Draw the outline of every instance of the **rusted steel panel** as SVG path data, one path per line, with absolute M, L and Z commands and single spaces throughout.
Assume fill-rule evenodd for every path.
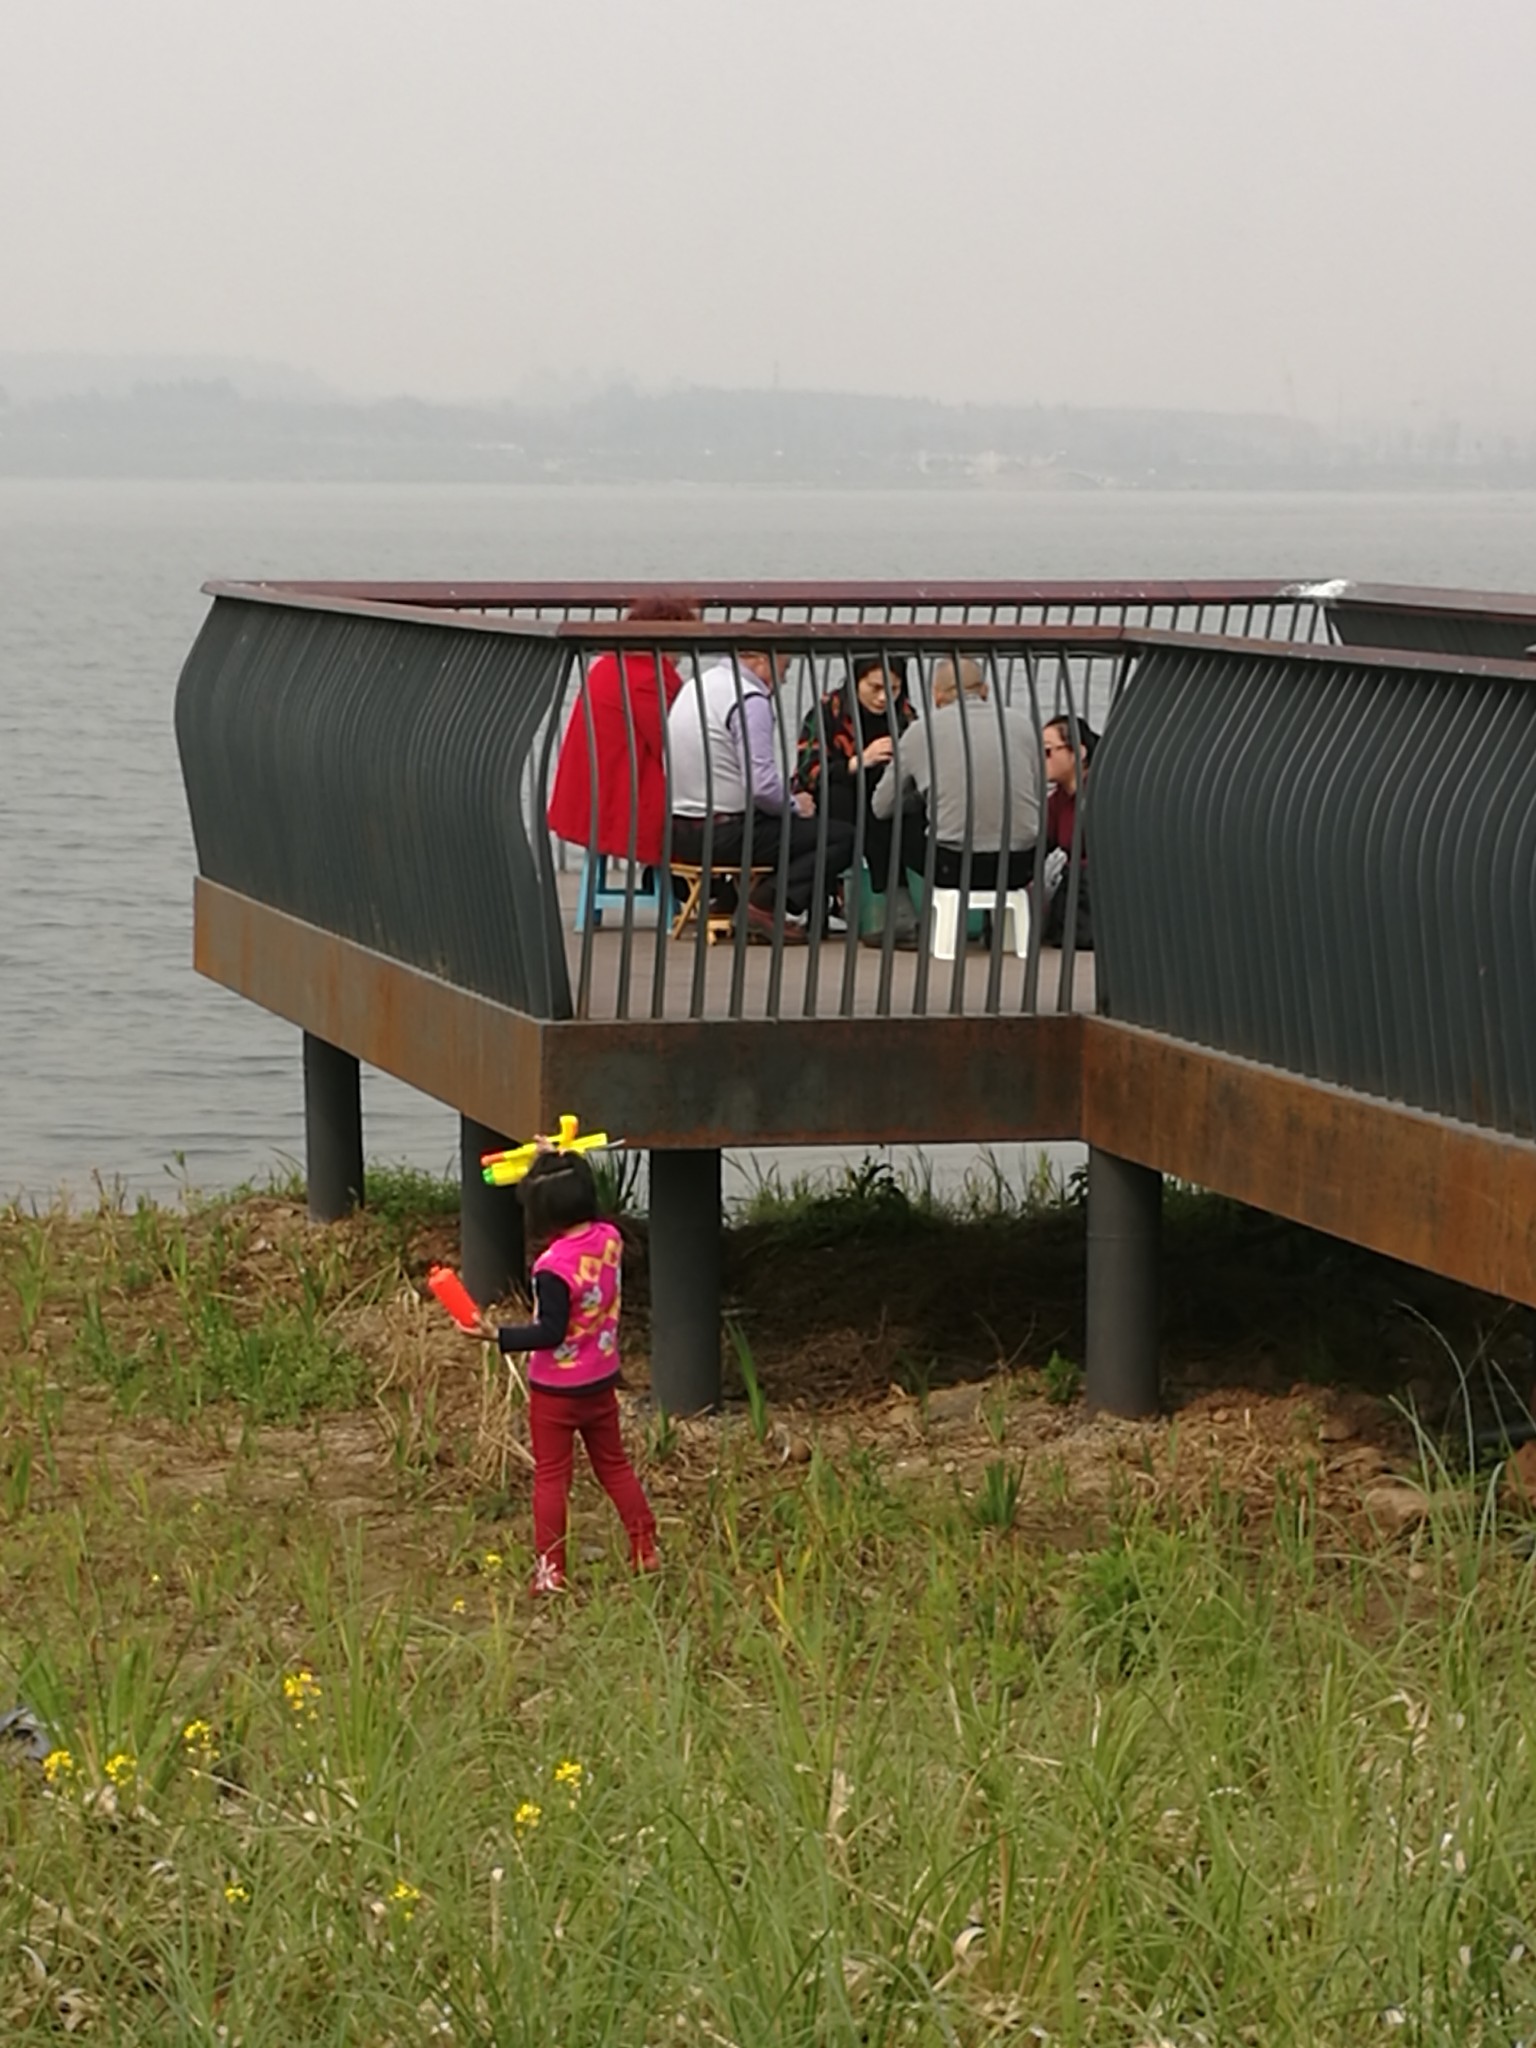
M 1080 1016 L 830 1019 L 775 1022 L 639 1022 L 616 1025 L 559 1024 L 544 1039 L 544 1086 L 552 1106 L 573 1107 L 636 1142 L 665 1146 L 711 1146 L 1041 1141 L 1071 1138 L 1080 1124 Z
M 640 1144 L 660 1146 L 1042 1140 L 1071 1137 L 1079 1125 L 1080 1017 L 848 1020 L 772 1023 L 551 1024 L 527 1017 L 200 879 L 195 896 L 195 966 L 210 978 L 486 1124 L 516 1134 L 547 1128 L 570 1108 Z
M 645 1146 L 998 1142 L 1082 1138 L 1098 1147 L 1509 1298 L 1536 1304 L 1536 1146 L 1181 1043 L 1110 1020 L 1064 1016 L 705 1023 L 556 1024 L 529 1018 L 202 880 L 196 885 L 195 964 L 208 977 L 490 1126 L 515 1134 L 548 1128 L 569 1108 Z
M 1086 1019 L 1083 1044 L 1083 1135 L 1089 1143 L 1248 1203 L 1509 1299 L 1536 1305 L 1536 1145 L 1099 1019 Z
M 194 887 L 194 964 L 199 972 L 300 1027 L 495 1129 L 513 1133 L 548 1128 L 540 1086 L 541 1022 L 201 878 Z

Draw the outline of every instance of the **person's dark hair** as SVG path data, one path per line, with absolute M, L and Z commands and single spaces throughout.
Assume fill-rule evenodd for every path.
M 702 608 L 698 600 L 673 593 L 655 593 L 638 598 L 631 603 L 625 615 L 628 622 L 699 622 L 702 616 Z
M 536 1155 L 518 1189 L 524 1211 L 528 1235 L 534 1243 L 544 1245 L 569 1228 L 596 1220 L 599 1208 L 596 1182 L 589 1162 L 579 1154 L 549 1151 Z
M 854 684 L 870 673 L 879 672 L 889 677 L 887 687 L 900 691 L 905 691 L 907 672 L 907 657 L 899 655 L 884 657 L 875 651 L 852 656 L 850 667 Z
M 1091 762 L 1099 737 L 1085 720 L 1079 719 L 1077 723 L 1078 742 L 1085 766 Z M 1067 716 L 1062 715 L 1047 720 L 1043 729 L 1046 733 L 1057 732 L 1061 735 L 1061 744 L 1071 745 L 1071 723 Z

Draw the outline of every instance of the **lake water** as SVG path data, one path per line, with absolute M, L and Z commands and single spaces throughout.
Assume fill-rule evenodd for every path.
M 176 676 L 207 607 L 198 587 L 208 575 L 389 578 L 946 577 L 1343 577 L 1517 590 L 1536 590 L 1536 494 L 1423 495 L 897 492 L 40 482 L 0 479 L 0 1193 L 90 1196 L 92 1177 L 163 1190 L 172 1168 L 207 1190 L 266 1174 L 303 1156 L 298 1033 L 196 976 L 190 967 L 193 854 L 170 721 Z M 368 1075 L 364 1096 L 369 1156 L 444 1168 L 457 1153 L 454 1115 L 384 1076 Z M 943 1177 L 962 1171 L 968 1153 L 938 1159 Z

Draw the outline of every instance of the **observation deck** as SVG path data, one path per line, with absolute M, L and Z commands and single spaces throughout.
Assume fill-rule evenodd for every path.
M 518 1269 L 515 1203 L 481 1185 L 478 1152 L 553 1125 L 569 1109 L 652 1150 L 653 1373 L 667 1406 L 701 1406 L 718 1392 L 719 1149 L 725 1146 L 1086 1140 L 1090 1148 L 1088 1378 L 1090 1398 L 1130 1413 L 1156 1402 L 1156 1214 L 1161 1175 L 1172 1174 L 1521 1302 L 1536 1302 L 1536 599 L 1373 586 L 1224 583 L 669 585 L 698 604 L 697 623 L 626 623 L 634 585 L 220 583 L 177 690 L 176 726 L 196 842 L 196 967 L 302 1029 L 312 1208 L 338 1214 L 362 1188 L 358 1061 L 366 1060 L 453 1106 L 463 1118 L 465 1274 L 487 1299 Z M 916 724 L 892 723 L 895 778 L 947 663 L 981 679 L 964 721 L 966 790 L 981 788 L 984 753 L 1017 779 L 1019 723 L 1101 736 L 1079 798 L 1062 944 L 1046 945 L 1039 887 L 1022 957 L 1003 914 L 941 958 L 932 832 L 916 867 L 893 839 L 880 873 L 872 773 L 852 771 L 853 858 L 842 876 L 825 808 L 817 812 L 816 904 L 842 893 L 845 929 L 796 925 L 788 884 L 789 824 L 761 823 L 743 864 L 769 869 L 772 931 L 752 930 L 739 898 L 718 944 L 700 919 L 674 937 L 674 900 L 647 875 L 673 870 L 670 811 L 660 857 L 642 863 L 637 838 L 607 861 L 597 902 L 581 848 L 555 841 L 545 819 L 563 735 L 581 736 L 589 675 L 616 651 L 669 670 L 683 704 L 709 671 L 766 652 L 782 677 L 770 695 L 779 763 L 791 783 L 801 742 L 830 745 L 828 702 L 865 657 L 906 688 Z M 921 905 L 914 951 L 859 913 L 905 884 Z M 960 884 L 997 844 L 966 792 Z M 625 776 L 638 791 L 647 734 L 628 711 Z M 1046 814 L 1037 803 L 1032 840 L 999 848 L 1044 866 Z M 1078 948 L 1078 895 L 1091 875 L 1093 951 Z

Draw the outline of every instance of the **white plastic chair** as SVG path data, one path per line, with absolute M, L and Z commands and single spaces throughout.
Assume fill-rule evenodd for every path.
M 933 892 L 931 953 L 933 958 L 954 960 L 962 912 L 962 893 L 959 889 L 935 887 Z M 1020 959 L 1027 955 L 1030 926 L 1030 892 L 1026 886 L 1005 890 L 1001 895 L 1002 915 L 1011 922 L 1013 950 Z M 977 911 L 998 915 L 999 893 L 996 885 L 969 891 L 964 900 L 964 915 Z M 1004 941 L 1009 939 L 1009 931 L 1005 924 Z

